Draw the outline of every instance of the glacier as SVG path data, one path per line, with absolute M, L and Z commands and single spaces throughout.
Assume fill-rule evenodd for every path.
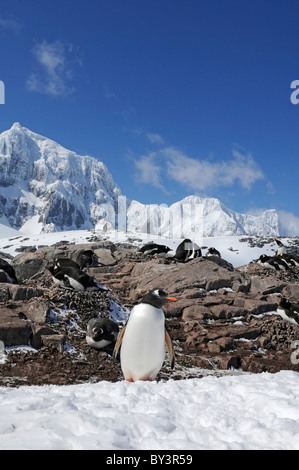
M 126 231 L 147 233 L 154 236 L 182 238 L 241 235 L 253 235 L 272 236 L 285 235 L 294 236 L 298 233 L 281 233 L 279 215 L 275 209 L 266 210 L 258 215 L 244 214 L 238 213 L 226 207 L 219 199 L 191 195 L 169 206 L 162 204 L 142 204 L 138 201 L 126 199 L 105 165 L 92 156 L 81 156 L 50 139 L 35 133 L 16 122 L 11 128 L 0 134 L 0 223 L 26 234 L 71 230 L 98 229 L 114 229 Z M 296 223 L 291 231 L 296 232 Z

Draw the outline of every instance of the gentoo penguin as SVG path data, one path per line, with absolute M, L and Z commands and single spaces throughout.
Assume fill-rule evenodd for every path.
M 92 250 L 84 250 L 80 252 L 76 259 L 78 264 L 79 264 L 81 270 L 83 270 L 84 267 L 88 267 L 96 265 L 97 256 L 96 255 Z
M 262 266 L 269 269 L 280 270 L 288 270 L 289 268 L 288 264 L 282 259 L 278 256 L 269 257 L 268 255 L 262 254 L 257 261 L 259 261 Z
M 69 258 L 54 258 L 56 259 L 51 259 L 51 263 L 53 263 L 55 267 L 63 268 L 68 267 L 72 267 L 78 270 L 81 270 L 80 265 L 73 260 Z
M 287 250 L 284 244 L 279 240 L 275 237 L 274 236 L 274 240 L 275 240 L 277 245 L 278 245 L 277 253 L 275 254 L 279 255 L 287 253 Z
M 48 266 L 45 268 L 49 270 L 53 277 L 53 281 L 60 287 L 70 287 L 76 290 L 86 290 L 90 291 L 95 290 L 100 291 L 108 290 L 95 280 L 86 273 L 75 268 L 71 267 L 62 267 Z
M 71 267 L 65 267 L 60 269 L 64 275 L 68 280 L 72 288 L 76 290 L 86 290 L 91 291 L 98 290 L 96 291 L 103 290 L 101 291 L 108 290 L 104 287 L 93 278 L 84 272 Z
M 96 318 L 89 321 L 87 327 L 86 340 L 89 345 L 97 349 L 101 349 L 111 344 L 116 342 L 118 336 L 119 330 L 118 324 L 111 320 L 106 318 Z
M 139 248 L 138 252 L 141 252 L 147 255 L 162 254 L 167 253 L 170 251 L 172 251 L 172 249 L 167 246 L 153 243 L 149 243 Z
M 279 258 L 284 260 L 288 265 L 290 267 L 294 267 L 299 266 L 299 257 L 293 254 L 289 253 L 287 254 L 275 255 L 278 257 L 279 255 Z
M 280 303 L 277 309 L 277 313 L 284 319 L 289 322 L 297 326 L 299 326 L 299 304 L 293 303 L 291 303 L 288 299 L 284 298 L 281 298 Z
M 182 262 L 186 262 L 190 260 L 201 256 L 201 250 L 197 244 L 193 242 L 189 239 L 186 239 L 178 245 L 174 258 Z
M 174 368 L 174 354 L 171 339 L 165 327 L 165 317 L 162 308 L 168 301 L 173 301 L 177 300 L 169 296 L 162 290 L 158 288 L 152 290 L 144 297 L 140 303 L 133 307 L 126 325 L 122 330 L 119 336 L 112 355 L 116 358 L 118 350 L 121 344 L 120 355 L 120 361 L 125 380 L 132 382 L 139 380 L 154 380 L 161 368 L 165 358 L 165 341 L 169 351 L 171 362 L 171 367 Z
M 207 252 L 206 256 L 218 256 L 220 259 L 221 255 L 220 252 L 216 249 L 214 247 L 210 247 Z
M 51 273 L 53 281 L 56 286 L 60 288 L 71 288 L 71 286 L 67 278 L 65 278 L 64 274 L 61 269 L 57 266 L 53 265 L 49 265 L 44 268 L 46 269 Z
M 18 281 L 14 268 L 5 260 L 1 258 L 0 259 L 0 282 L 14 283 L 18 283 Z

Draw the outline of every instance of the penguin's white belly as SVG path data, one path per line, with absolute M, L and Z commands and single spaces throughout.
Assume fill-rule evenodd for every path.
M 268 269 L 272 269 L 275 270 L 275 267 L 269 263 L 266 262 L 261 265 Z
M 278 307 L 277 312 L 283 319 L 296 326 L 298 326 L 298 324 L 294 318 L 290 317 L 288 317 L 284 310 L 279 308 Z
M 97 341 L 93 340 L 90 336 L 86 336 L 86 338 L 87 344 L 95 348 L 100 349 L 101 349 L 111 344 L 111 341 L 110 341 L 103 339 L 99 341 Z
M 71 286 L 76 290 L 85 290 L 83 285 L 79 282 L 73 278 L 67 275 L 65 275 L 68 279 Z
M 126 380 L 154 380 L 162 366 L 165 356 L 165 321 L 162 309 L 158 309 L 146 304 L 138 304 L 132 311 L 123 337 L 120 354 L 121 367 Z
M 58 279 L 54 277 L 52 278 L 55 285 L 59 287 L 65 287 L 64 281 L 62 280 L 60 280 Z

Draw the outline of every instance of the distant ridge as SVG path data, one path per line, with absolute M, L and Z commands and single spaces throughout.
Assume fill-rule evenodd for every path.
M 279 213 L 273 209 L 265 211 L 258 216 L 237 213 L 227 208 L 219 199 L 190 196 L 168 207 L 164 205 L 145 205 L 133 200 L 128 200 L 122 194 L 107 168 L 103 163 L 90 156 L 81 156 L 74 152 L 66 149 L 54 141 L 31 131 L 15 122 L 10 129 L 0 134 L 0 223 L 24 233 L 34 233 L 111 227 L 121 230 L 138 231 L 156 235 L 180 238 L 196 236 L 261 235 L 269 236 L 298 235 L 293 233 L 283 234 L 279 233 Z

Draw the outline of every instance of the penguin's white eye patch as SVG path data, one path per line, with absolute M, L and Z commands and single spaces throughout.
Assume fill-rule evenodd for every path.
M 161 290 L 158 289 L 154 290 L 153 294 L 154 292 L 154 296 L 155 295 L 158 297 L 160 297 L 160 291 Z

